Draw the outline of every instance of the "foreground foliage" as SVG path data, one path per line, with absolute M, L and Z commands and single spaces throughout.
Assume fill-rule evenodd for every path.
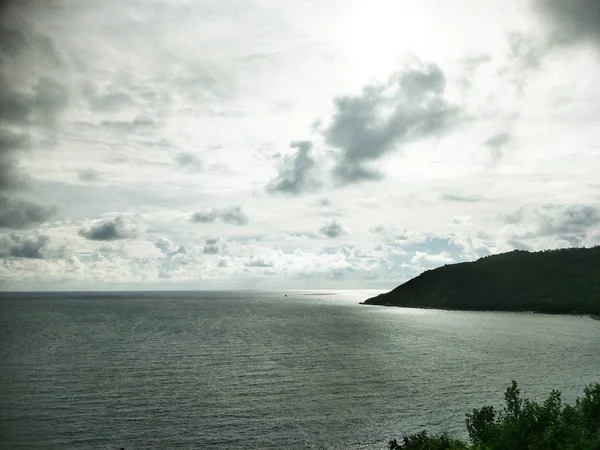
M 427 271 L 389 292 L 366 300 L 366 304 L 466 310 L 531 311 L 560 314 L 581 314 L 600 315 L 600 246 L 590 248 L 573 248 L 538 252 L 516 251 L 485 257 L 473 262 L 453 264 Z
M 489 405 L 475 410 L 466 416 L 466 426 L 470 439 L 470 443 L 451 438 L 446 435 L 429 436 L 426 431 L 404 437 L 400 443 L 395 440 L 389 442 L 388 449 L 393 450 L 504 450 L 510 449 L 529 450 L 600 450 L 600 384 L 594 384 L 585 388 L 583 396 L 577 399 L 574 406 L 562 404 L 560 391 L 552 391 L 547 399 L 541 404 L 531 400 L 521 398 L 517 383 L 513 381 L 511 386 L 505 391 L 505 407 L 498 411 Z

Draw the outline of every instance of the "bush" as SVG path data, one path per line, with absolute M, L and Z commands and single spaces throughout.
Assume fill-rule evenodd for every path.
M 457 439 L 450 438 L 446 435 L 429 436 L 426 431 L 406 436 L 398 443 L 394 438 L 388 445 L 389 450 L 504 450 L 509 449 L 534 450 L 600 450 L 600 384 L 594 384 L 585 388 L 583 397 L 578 398 L 574 406 L 563 406 L 560 392 L 552 391 L 547 399 L 540 405 L 528 399 L 522 399 L 517 384 L 514 380 L 505 393 L 505 407 L 497 412 L 492 406 L 485 406 L 466 415 L 465 421 L 471 444 Z

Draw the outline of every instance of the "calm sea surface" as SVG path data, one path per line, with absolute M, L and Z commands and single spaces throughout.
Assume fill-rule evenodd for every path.
M 254 448 L 384 449 L 388 439 L 421 429 L 464 435 L 464 414 L 474 407 L 500 404 L 504 390 L 513 378 L 519 382 L 523 393 L 540 400 L 554 388 L 561 390 L 565 401 L 572 402 L 590 382 L 600 382 L 600 321 L 579 317 L 510 313 L 457 312 L 358 305 L 370 292 L 324 292 L 244 292 L 213 292 L 0 294 L 0 447 L 29 449 Z

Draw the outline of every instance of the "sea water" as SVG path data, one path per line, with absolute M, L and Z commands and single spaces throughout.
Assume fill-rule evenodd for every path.
M 425 429 L 465 437 L 464 416 L 475 407 L 501 404 L 505 388 L 516 378 L 524 394 L 540 401 L 553 389 L 560 389 L 566 402 L 572 402 L 588 383 L 600 382 L 600 322 L 584 317 L 517 313 L 461 312 L 358 305 L 373 293 L 356 291 L 288 292 L 234 292 L 0 293 L 0 448 L 33 449 L 243 448 L 384 449 L 388 440 Z

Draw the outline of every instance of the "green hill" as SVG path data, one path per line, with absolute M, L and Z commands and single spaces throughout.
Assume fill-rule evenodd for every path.
M 589 249 L 575 248 L 537 252 L 517 251 L 485 257 L 476 261 L 449 265 L 425 272 L 389 292 L 366 300 L 363 304 L 465 310 L 531 311 L 560 314 L 583 314 L 600 315 L 600 245 Z

